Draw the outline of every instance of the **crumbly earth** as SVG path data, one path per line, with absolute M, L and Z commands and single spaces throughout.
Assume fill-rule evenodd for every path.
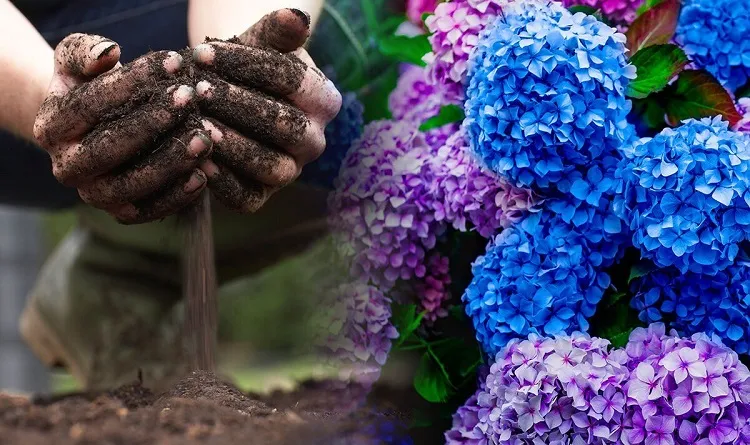
M 369 424 L 391 420 L 408 421 L 405 415 L 396 409 L 395 403 L 404 403 L 393 394 L 382 393 L 352 414 L 341 410 L 353 390 L 331 382 L 307 382 L 291 393 L 274 393 L 264 397 L 246 395 L 231 385 L 207 373 L 193 373 L 163 395 L 156 395 L 138 383 L 107 393 L 90 394 L 80 393 L 55 398 L 45 397 L 33 399 L 0 394 L 0 444 L 49 445 L 95 445 L 146 445 L 150 444 L 169 445 L 214 444 L 218 445 L 331 444 L 374 444 L 379 442 L 363 442 L 356 439 Z

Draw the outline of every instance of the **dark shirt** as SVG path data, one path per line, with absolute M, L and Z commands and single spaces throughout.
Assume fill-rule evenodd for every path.
M 37 15 L 52 10 L 56 7 L 66 3 L 66 0 L 11 0 L 11 3 L 15 5 L 20 11 L 26 15 Z

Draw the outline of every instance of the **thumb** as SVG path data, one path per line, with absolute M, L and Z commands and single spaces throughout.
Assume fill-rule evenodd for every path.
M 311 20 L 308 14 L 298 9 L 281 9 L 268 14 L 251 27 L 238 38 L 244 45 L 273 49 L 283 53 L 291 52 L 303 46 L 309 37 Z
M 120 46 L 112 40 L 96 35 L 76 33 L 68 36 L 58 44 L 55 50 L 55 77 L 59 79 L 57 83 L 53 81 L 52 90 L 59 89 L 69 90 L 71 88 L 111 69 L 118 63 L 120 56 Z

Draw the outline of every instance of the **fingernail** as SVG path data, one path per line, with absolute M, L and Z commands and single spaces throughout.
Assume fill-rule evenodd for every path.
M 211 122 L 209 120 L 203 119 L 202 122 L 203 127 L 208 131 L 211 138 L 214 143 L 220 142 L 224 134 Z
M 117 47 L 117 45 L 115 42 L 107 40 L 97 44 L 91 48 L 91 53 L 94 57 L 97 60 L 105 56 L 110 53 L 113 49 Z
M 178 52 L 170 51 L 165 59 L 164 58 L 163 65 L 164 69 L 169 73 L 175 73 L 181 69 L 184 60 L 182 56 Z
M 182 107 L 188 104 L 192 99 L 194 95 L 195 90 L 191 87 L 186 85 L 180 85 L 173 93 L 174 104 L 179 107 Z
M 190 141 L 188 145 L 188 152 L 191 156 L 196 157 L 200 156 L 203 153 L 210 147 L 212 146 L 212 140 L 202 133 L 197 133 Z
M 199 82 L 196 86 L 196 90 L 199 96 L 206 98 L 211 98 L 212 94 L 213 87 L 208 81 L 204 80 Z
M 304 11 L 294 8 L 290 8 L 290 12 L 291 11 L 295 14 L 301 19 L 302 19 L 305 25 L 305 26 L 309 27 L 311 23 L 311 18 L 309 14 Z
M 199 189 L 205 184 L 206 180 L 205 176 L 196 172 L 194 172 L 191 176 L 187 183 L 183 186 L 183 191 L 187 194 L 193 193 Z
M 212 45 L 206 44 L 200 44 L 194 48 L 193 53 L 193 59 L 197 62 L 209 65 L 213 63 L 215 55 L 215 51 Z
M 212 160 L 208 159 L 200 163 L 200 169 L 209 177 L 213 177 L 221 173 L 218 167 Z

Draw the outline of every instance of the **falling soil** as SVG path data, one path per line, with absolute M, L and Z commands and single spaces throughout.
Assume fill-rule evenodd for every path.
M 266 396 L 248 395 L 208 373 L 195 372 L 162 395 L 155 395 L 138 383 L 107 393 L 81 393 L 58 397 L 27 398 L 0 394 L 0 444 L 47 445 L 113 444 L 122 445 L 177 444 L 256 445 L 296 444 L 317 445 L 373 445 L 382 443 L 366 431 L 378 431 L 378 423 L 408 423 L 408 415 L 396 409 L 396 405 L 406 405 L 403 394 L 394 390 L 382 390 L 365 405 L 353 412 L 341 411 L 351 400 L 352 388 L 331 381 L 305 382 L 295 392 L 277 392 Z

